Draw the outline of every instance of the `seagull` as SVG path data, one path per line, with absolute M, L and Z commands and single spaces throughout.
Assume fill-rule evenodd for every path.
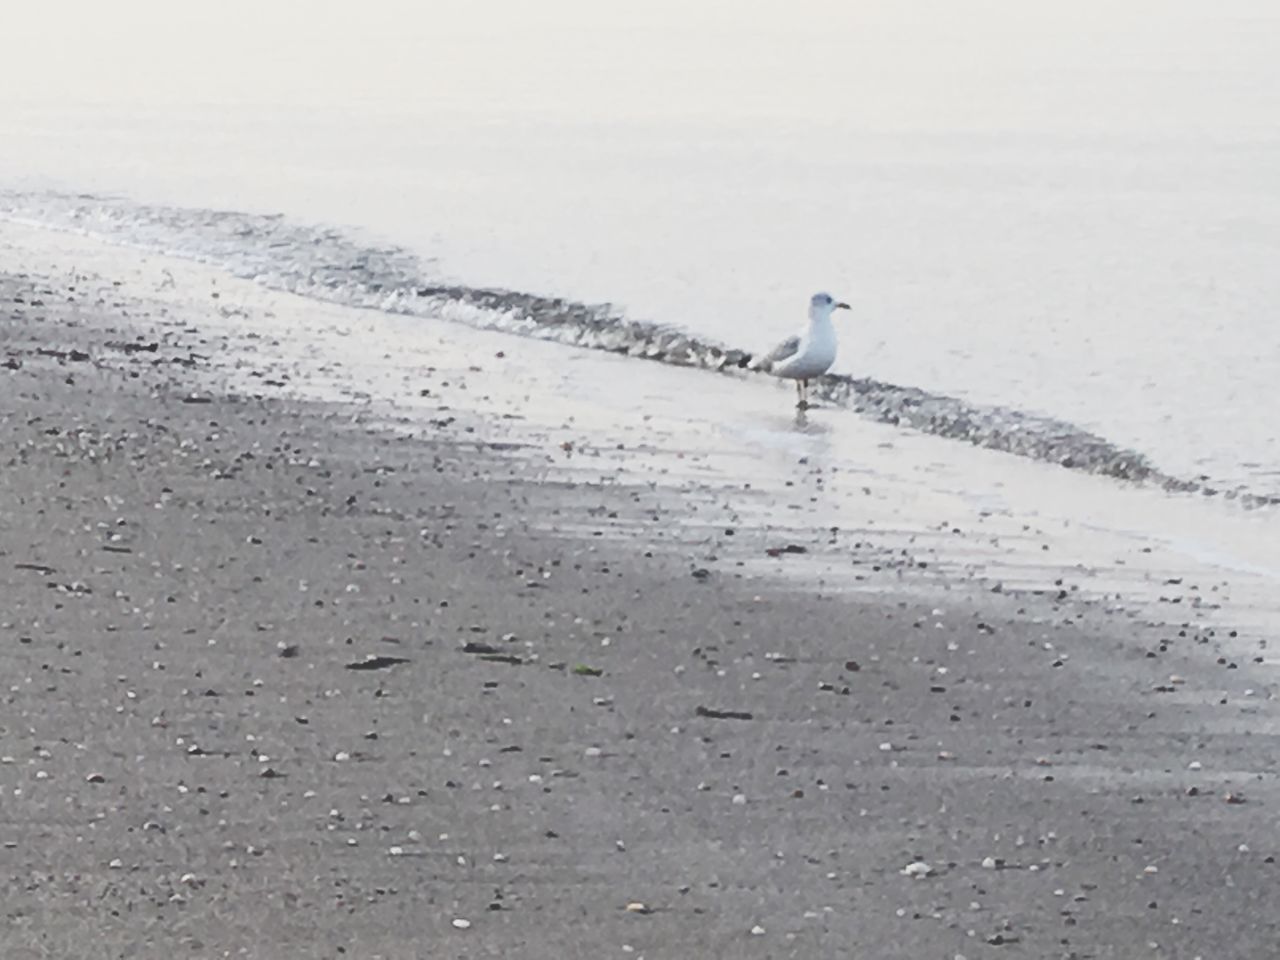
M 808 380 L 824 374 L 833 365 L 837 350 L 837 339 L 831 316 L 836 309 L 851 309 L 847 303 L 837 301 L 828 293 L 820 292 L 811 296 L 809 308 L 809 323 L 806 330 L 783 341 L 757 363 L 756 368 L 780 377 L 795 380 L 797 384 L 798 408 L 802 410 L 808 407 L 807 394 Z

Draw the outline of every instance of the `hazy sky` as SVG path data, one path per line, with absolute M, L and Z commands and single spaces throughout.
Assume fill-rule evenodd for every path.
M 200 4 L 157 0 L 45 0 L 5 5 L 5 56 L 0 59 L 0 102 L 229 103 L 361 104 L 391 110 L 428 108 L 548 113 L 574 118 L 621 114 L 781 115 L 817 119 L 831 111 L 864 116 L 870 126 L 1030 124 L 1039 111 L 1077 112 L 1082 126 L 1121 124 L 1130 110 L 1171 123 L 1219 122 L 1238 103 L 1248 115 L 1277 104 L 1277 90 L 1253 88 L 1250 81 L 1280 48 L 1280 4 L 1269 0 L 1075 0 L 1061 3 L 996 0 L 892 2 L 873 0 L 651 0 L 628 4 L 583 0 L 231 0 Z

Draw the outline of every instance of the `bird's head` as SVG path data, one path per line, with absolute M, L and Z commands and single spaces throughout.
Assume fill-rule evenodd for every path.
M 851 309 L 847 303 L 837 301 L 829 294 L 822 291 L 813 295 L 810 302 L 810 317 L 829 317 L 833 311 L 840 309 Z

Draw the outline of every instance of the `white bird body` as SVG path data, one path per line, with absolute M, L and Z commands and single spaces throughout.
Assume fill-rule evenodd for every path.
M 757 368 L 782 378 L 796 380 L 800 407 L 808 406 L 805 395 L 808 380 L 825 374 L 833 364 L 837 353 L 837 338 L 832 316 L 836 309 L 849 309 L 847 304 L 836 302 L 829 294 L 819 293 L 811 298 L 809 310 L 809 324 L 802 333 L 783 341 L 757 364 Z
M 799 338 L 795 346 L 795 352 L 771 366 L 770 372 L 781 378 L 804 380 L 819 376 L 828 371 L 834 362 L 837 351 L 837 340 L 834 326 L 829 312 L 824 315 L 812 316 L 807 330 Z

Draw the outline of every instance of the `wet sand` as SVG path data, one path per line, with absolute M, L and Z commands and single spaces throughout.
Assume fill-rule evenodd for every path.
M 1036 591 L 994 591 L 886 538 L 760 522 L 749 493 L 687 477 L 677 489 L 645 481 L 644 449 L 610 453 L 631 466 L 590 483 L 561 464 L 589 456 L 565 438 L 510 440 L 495 424 L 486 363 L 449 380 L 450 408 L 407 429 L 374 403 L 320 402 L 205 318 L 111 293 L 112 284 L 68 273 L 0 280 L 0 671 L 6 680 L 0 724 L 0 835 L 6 875 L 3 956 L 484 957 L 1272 957 L 1280 932 L 1274 671 L 1204 624 L 1115 613 L 1055 585 L 1064 572 L 1046 570 Z M 821 563 L 856 570 L 857 590 L 792 572 Z M 218 388 L 234 376 L 262 381 L 260 390 Z

